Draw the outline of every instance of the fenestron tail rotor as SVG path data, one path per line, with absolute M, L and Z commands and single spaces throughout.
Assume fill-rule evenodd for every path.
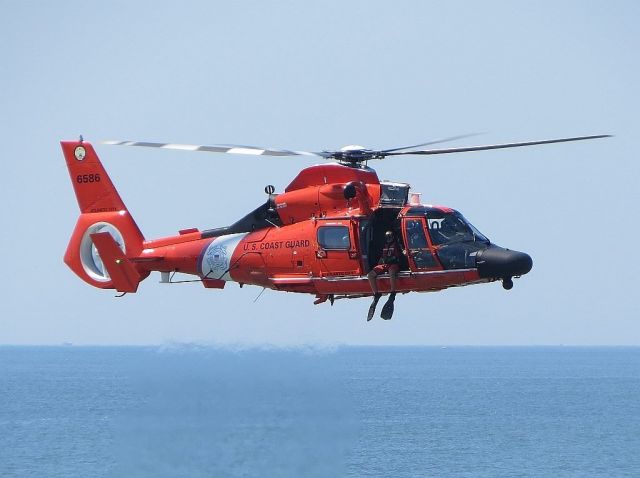
M 348 146 L 339 150 L 316 152 L 267 148 L 261 147 L 229 144 L 209 145 L 200 145 L 127 141 L 103 141 L 103 144 L 125 146 L 151 147 L 156 148 L 189 151 L 198 151 L 229 154 L 275 156 L 309 156 L 335 160 L 343 164 L 354 166 L 375 159 L 383 159 L 389 156 L 412 155 L 435 155 L 511 148 L 588 140 L 610 137 L 612 136 L 607 134 L 582 136 L 509 143 L 437 149 L 414 149 L 430 145 L 453 141 L 477 135 L 477 133 L 450 137 L 409 146 L 380 150 L 373 150 L 358 146 Z

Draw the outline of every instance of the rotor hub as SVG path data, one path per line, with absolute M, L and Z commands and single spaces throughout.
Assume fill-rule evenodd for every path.
M 347 145 L 343 147 L 338 150 L 344 152 L 353 151 L 363 151 L 367 149 L 363 146 L 359 145 Z
M 366 148 L 360 145 L 347 145 L 336 151 L 328 151 L 325 153 L 329 153 L 331 158 L 336 160 L 343 165 L 354 166 L 372 159 L 376 159 L 381 157 L 379 152 Z

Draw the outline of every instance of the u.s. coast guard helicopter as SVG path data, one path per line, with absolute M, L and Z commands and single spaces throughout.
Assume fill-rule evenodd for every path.
M 201 146 L 180 144 L 110 141 L 106 144 L 233 154 L 280 156 L 309 156 L 332 161 L 303 169 L 280 194 L 271 186 L 265 187 L 268 200 L 229 226 L 202 230 L 196 228 L 181 230 L 174 236 L 152 239 L 144 237 L 107 174 L 92 145 L 82 139 L 61 143 L 81 213 L 63 260 L 79 277 L 92 286 L 127 293 L 136 292 L 141 281 L 154 271 L 161 272 L 162 282 L 170 282 L 173 273 L 191 274 L 208 289 L 223 289 L 228 282 L 253 285 L 281 291 L 314 294 L 316 304 L 342 298 L 374 297 L 369 319 L 381 294 L 390 292 L 390 299 L 383 309 L 382 318 L 391 318 L 395 293 L 438 291 L 449 287 L 500 281 L 505 289 L 512 289 L 514 278 L 528 273 L 533 265 L 529 255 L 497 246 L 481 233 L 459 212 L 448 207 L 421 204 L 419 195 L 411 192 L 408 183 L 381 181 L 367 162 L 402 155 L 433 155 L 510 148 L 602 138 L 610 135 L 593 135 L 546 140 L 441 149 L 423 149 L 436 143 L 458 139 L 462 136 L 405 147 L 377 150 L 348 146 L 336 151 L 307 152 L 232 145 Z

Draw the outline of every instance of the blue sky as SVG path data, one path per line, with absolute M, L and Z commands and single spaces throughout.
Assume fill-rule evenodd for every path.
M 640 73 L 638 63 L 640 6 L 635 2 L 272 2 L 68 2 L 53 4 L 2 1 L 0 95 L 4 174 L 0 175 L 4 226 L 1 240 L 5 268 L 1 278 L 0 343 L 146 344 L 184 341 L 229 344 L 525 344 L 640 344 L 640 328 L 634 248 L 640 229 L 636 216 L 639 201 L 637 147 Z M 535 268 L 507 293 L 497 283 L 428 294 L 410 294 L 398 298 L 394 320 L 364 323 L 369 301 L 355 300 L 312 306 L 313 297 L 267 291 L 254 303 L 261 289 L 230 284 L 224 291 L 206 290 L 197 284 L 166 286 L 154 275 L 141 284 L 139 293 L 115 300 L 113 292 L 93 289 L 75 277 L 61 261 L 78 212 L 58 142 L 83 134 L 87 140 L 124 139 L 204 144 L 235 143 L 308 150 L 331 149 L 350 143 L 381 149 L 474 131 L 486 134 L 458 142 L 462 145 L 602 133 L 616 134 L 615 139 L 453 156 L 392 158 L 374 165 L 380 178 L 410 182 L 426 201 L 456 207 L 495 243 L 531 254 Z M 264 201 L 263 186 L 271 184 L 281 191 L 301 168 L 314 163 L 307 159 L 223 156 L 96 145 L 100 157 L 146 237 L 166 236 L 188 227 L 208 228 L 228 225 Z

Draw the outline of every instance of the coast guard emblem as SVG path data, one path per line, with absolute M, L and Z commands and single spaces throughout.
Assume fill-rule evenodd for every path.
M 235 251 L 239 243 L 246 235 L 246 233 L 235 234 L 227 235 L 215 238 L 206 248 L 201 257 L 200 270 L 202 277 L 207 278 L 223 280 L 233 280 L 230 275 L 231 261 Z
M 206 254 L 206 261 L 211 271 L 218 272 L 226 272 L 228 266 L 228 262 L 227 249 L 226 245 L 215 245 L 209 249 Z

